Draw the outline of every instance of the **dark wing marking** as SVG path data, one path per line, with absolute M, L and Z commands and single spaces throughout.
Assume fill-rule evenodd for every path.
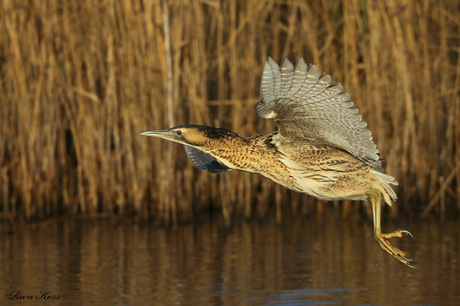
M 223 165 L 211 156 L 197 149 L 190 146 L 184 145 L 186 153 L 189 159 L 193 165 L 197 168 L 201 170 L 206 170 L 212 173 L 219 173 L 231 170 L 231 169 Z

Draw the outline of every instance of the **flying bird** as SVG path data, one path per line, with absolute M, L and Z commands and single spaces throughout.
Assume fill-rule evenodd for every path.
M 412 236 L 407 230 L 399 230 L 389 233 L 381 233 L 381 209 L 384 202 L 391 206 L 398 197 L 390 185 L 399 185 L 394 177 L 384 173 L 377 148 L 369 131 L 350 98 L 339 83 L 332 84 L 331 75 L 321 74 L 315 65 L 308 65 L 300 58 L 295 66 L 285 57 L 280 67 L 270 56 L 265 63 L 261 84 L 261 101 L 256 104 L 257 114 L 262 118 L 275 120 L 279 130 L 268 134 L 243 137 L 227 129 L 196 125 L 182 125 L 163 130 L 153 130 L 144 132 L 139 135 L 158 137 L 184 145 L 187 156 L 195 167 L 216 174 L 234 169 L 260 174 L 289 189 L 310 195 L 323 200 L 370 200 L 372 205 L 374 228 L 374 236 L 382 249 L 404 264 L 411 266 L 413 259 L 407 257 L 405 252 L 390 244 L 389 240 L 396 237 L 400 238 L 405 234 Z

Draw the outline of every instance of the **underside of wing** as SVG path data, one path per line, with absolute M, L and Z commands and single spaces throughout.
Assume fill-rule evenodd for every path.
M 365 128 L 367 124 L 362 120 L 349 95 L 343 91 L 343 87 L 338 83 L 331 85 L 332 80 L 329 74 L 320 74 L 318 68 L 314 65 L 307 66 L 301 58 L 294 67 L 289 60 L 284 59 L 281 67 L 270 57 L 265 64 L 261 85 L 262 101 L 257 103 L 256 108 L 258 115 L 267 119 L 272 119 L 277 122 L 279 133 L 282 137 L 294 141 L 306 140 L 342 149 L 350 153 L 367 164 L 377 169 L 382 170 L 376 146 L 372 140 L 371 132 Z
M 184 147 L 188 158 L 195 167 L 201 170 L 205 170 L 211 173 L 219 173 L 231 170 L 231 169 L 223 165 L 211 156 L 197 149 L 190 146 L 185 145 Z

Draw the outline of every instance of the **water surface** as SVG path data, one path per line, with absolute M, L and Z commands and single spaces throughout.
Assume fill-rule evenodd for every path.
M 409 229 L 416 237 L 397 240 L 393 243 L 417 258 L 419 267 L 415 269 L 408 268 L 382 251 L 372 237 L 372 224 L 365 220 L 343 221 L 332 216 L 326 220 L 317 221 L 311 218 L 286 218 L 280 225 L 273 221 L 251 221 L 235 224 L 228 230 L 217 221 L 180 226 L 176 229 L 159 228 L 148 225 L 142 226 L 132 223 L 121 224 L 108 220 L 63 220 L 24 225 L 12 232 L 3 229 L 0 250 L 1 269 L 0 282 L 1 303 L 13 302 L 24 304 L 28 298 L 62 304 L 118 304 L 249 305 L 388 304 L 454 304 L 460 302 L 460 232 L 458 222 L 448 222 L 442 226 L 435 221 L 400 222 L 401 228 Z M 389 231 L 398 226 L 386 223 L 383 228 Z

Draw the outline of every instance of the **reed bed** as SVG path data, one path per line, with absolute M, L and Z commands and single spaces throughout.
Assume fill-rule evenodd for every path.
M 269 132 L 276 128 L 274 124 L 256 116 L 254 107 L 259 97 L 259 84 L 264 62 L 269 55 L 279 62 L 286 55 L 292 60 L 302 57 L 333 76 L 334 81 L 342 83 L 369 125 L 382 156 L 387 159 L 386 172 L 398 178 L 399 212 L 415 216 L 432 214 L 442 216 L 460 210 L 460 6 L 457 0 L 395 1 L 370 1 L 354 0 L 332 1 L 245 1 L 186 1 L 2 1 L 0 8 L 0 183 L 1 214 L 6 220 L 43 218 L 65 214 L 87 214 L 130 215 L 172 223 L 200 217 L 210 210 L 220 210 L 227 221 L 234 216 L 264 216 L 270 207 L 276 207 L 278 218 L 282 218 L 282 206 L 307 213 L 320 212 L 324 204 L 312 198 L 293 193 L 259 176 L 238 172 L 214 175 L 196 170 L 187 162 L 182 147 L 167 142 L 137 136 L 142 131 L 189 123 L 226 127 L 244 135 Z M 360 210 L 361 204 L 347 203 L 331 207 L 352 212 Z

